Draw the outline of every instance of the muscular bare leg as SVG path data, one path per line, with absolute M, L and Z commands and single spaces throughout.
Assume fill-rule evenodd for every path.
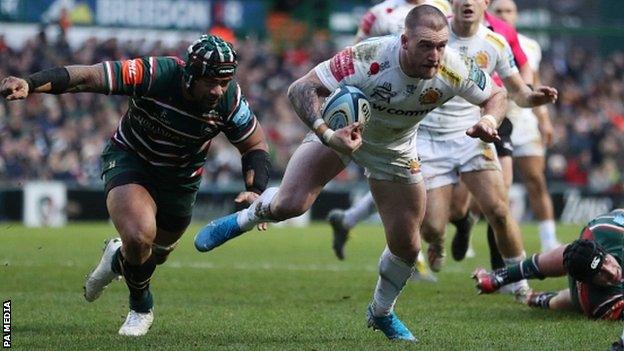
M 511 215 L 509 210 L 507 193 L 500 172 L 491 170 L 469 172 L 462 174 L 463 179 L 476 200 L 494 231 L 498 245 L 503 257 L 521 257 L 523 254 L 523 243 L 518 225 Z
M 528 156 L 515 158 L 514 161 L 521 173 L 529 195 L 529 201 L 534 214 L 539 221 L 539 232 L 542 250 L 542 252 L 558 245 L 556 234 L 552 201 L 548 191 L 544 171 L 544 156 Z
M 335 152 L 319 143 L 313 142 L 308 142 L 302 144 L 291 157 L 278 191 L 270 206 L 270 212 L 274 220 L 280 221 L 300 215 L 309 209 L 327 183 L 343 170 L 345 166 Z
M 123 243 L 122 250 L 123 255 L 127 262 L 134 265 L 139 265 L 145 262 L 151 256 L 151 247 L 156 236 L 156 205 L 150 194 L 143 186 L 136 184 L 128 184 L 116 187 L 110 190 L 107 197 L 107 207 L 114 225 L 121 237 Z
M 429 267 L 436 272 L 440 271 L 443 265 L 445 256 L 444 249 L 445 233 L 446 227 L 449 221 L 451 202 L 455 200 L 452 197 L 454 185 L 450 184 L 444 186 L 427 190 L 426 212 L 421 230 L 424 240 L 429 243 L 428 256 Z
M 379 276 L 371 307 L 373 316 L 382 316 L 390 314 L 402 289 L 412 273 L 414 264 L 420 248 L 420 228 L 425 211 L 426 190 L 422 182 L 415 184 L 404 184 L 370 179 L 369 184 L 383 223 L 386 237 L 387 247 L 381 255 L 379 263 Z M 398 207 L 402 211 L 397 211 Z
M 148 313 L 153 306 L 152 296 L 149 290 L 150 280 L 157 264 L 152 254 L 152 245 L 156 236 L 156 205 L 150 194 L 143 186 L 136 184 L 127 184 L 110 189 L 107 198 L 107 206 L 112 220 L 122 240 L 121 250 L 113 257 L 113 271 L 123 275 L 130 292 L 130 310 L 142 313 Z

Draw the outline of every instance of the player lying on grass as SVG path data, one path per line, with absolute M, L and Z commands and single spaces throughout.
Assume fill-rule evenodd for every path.
M 624 252 L 624 209 L 617 209 L 609 213 L 594 218 L 584 227 L 578 240 L 541 254 L 536 254 L 518 264 L 488 272 L 481 268 L 477 269 L 473 275 L 480 293 L 492 293 L 502 286 L 521 279 L 525 279 L 568 276 L 568 288 L 557 292 L 535 292 L 528 295 L 524 302 L 531 307 L 559 310 L 573 310 L 578 311 L 593 319 L 622 320 L 624 307 L 624 284 L 621 265 Z

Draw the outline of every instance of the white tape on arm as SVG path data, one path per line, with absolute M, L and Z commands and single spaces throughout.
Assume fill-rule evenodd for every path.
M 325 145 L 329 145 L 329 141 L 334 134 L 335 132 L 334 130 L 327 128 L 323 133 L 321 139 Z
M 323 120 L 324 119 L 319 118 L 320 119 L 316 119 L 313 124 L 313 130 L 316 131 L 320 125 L 327 123 Z

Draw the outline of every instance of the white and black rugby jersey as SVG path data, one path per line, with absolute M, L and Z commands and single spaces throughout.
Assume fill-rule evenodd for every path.
M 391 150 L 402 150 L 414 135 L 420 121 L 430 112 L 455 96 L 460 96 L 475 104 L 481 104 L 490 96 L 492 87 L 491 77 L 473 63 L 467 63 L 453 48 L 447 48 L 437 73 L 433 78 L 426 80 L 407 76 L 399 66 L 399 56 L 401 48 L 400 36 L 386 36 L 367 40 L 352 47 L 348 47 L 330 59 L 316 66 L 315 71 L 323 84 L 332 92 L 341 85 L 350 85 L 360 88 L 367 96 L 371 104 L 372 114 L 365 127 L 363 135 L 364 143 L 381 147 Z

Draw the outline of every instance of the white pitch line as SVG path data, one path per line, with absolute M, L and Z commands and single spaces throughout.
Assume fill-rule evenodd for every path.
M 257 270 L 275 270 L 298 271 L 317 271 L 340 272 L 378 272 L 378 266 L 374 265 L 357 265 L 329 264 L 279 264 L 266 262 L 246 263 L 218 264 L 210 262 L 188 262 L 172 261 L 164 264 L 163 267 L 180 268 L 213 269 Z M 457 273 L 464 273 L 465 269 L 457 265 L 450 265 L 442 268 L 442 272 Z
M 277 271 L 281 270 L 290 271 L 307 271 L 330 272 L 377 272 L 378 267 L 371 265 L 360 265 L 356 266 L 352 265 L 324 264 L 279 264 L 267 262 L 245 263 L 217 264 L 210 262 L 192 262 L 168 261 L 162 266 L 166 268 L 187 269 L 216 269 L 214 270 L 229 269 L 251 271 L 263 270 L 268 271 L 273 270 Z M 79 266 L 73 261 L 64 261 L 53 263 L 46 263 L 46 264 L 31 262 L 13 262 L 8 260 L 0 262 L 6 267 L 39 267 L 50 266 L 50 264 L 65 268 L 69 268 Z
M 330 272 L 377 272 L 378 267 L 370 265 L 361 266 L 361 265 L 356 266 L 348 265 L 324 264 L 278 264 L 266 262 L 258 262 L 251 264 L 243 263 L 221 264 L 217 264 L 209 262 L 189 262 L 171 261 L 173 262 L 168 262 L 163 266 L 174 268 L 216 269 L 252 270 L 275 270 L 298 271 L 317 271 L 321 272 L 325 271 Z
M 223 270 L 229 269 L 247 271 L 296 271 L 319 272 L 378 272 L 378 267 L 374 265 L 314 264 L 295 264 L 291 263 L 281 264 L 269 262 L 218 264 L 211 262 L 185 262 L 172 260 L 165 263 L 162 267 L 166 268 L 185 269 L 200 269 Z M 0 261 L 1 264 L 10 269 L 10 267 L 40 267 L 49 266 L 50 262 L 45 264 L 30 262 L 12 262 L 8 261 Z M 442 273 L 464 273 L 465 270 L 461 267 L 456 265 L 450 265 L 443 268 Z M 59 267 L 69 268 L 78 266 L 74 260 L 51 263 Z

